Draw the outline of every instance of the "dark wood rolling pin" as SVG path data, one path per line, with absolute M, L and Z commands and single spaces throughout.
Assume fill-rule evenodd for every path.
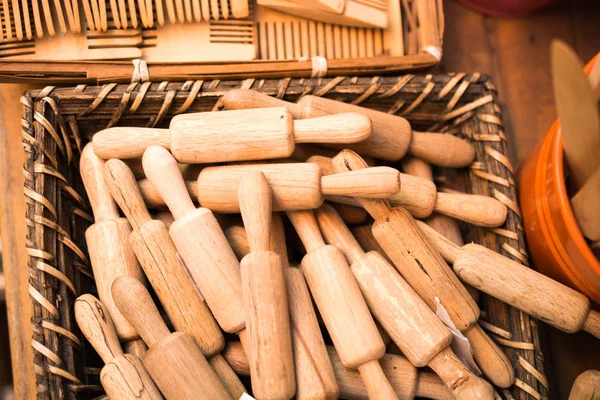
M 418 367 L 429 366 L 440 376 L 457 399 L 480 399 L 493 398 L 493 389 L 488 383 L 476 377 L 456 356 L 449 347 L 452 341 L 452 334 L 428 306 L 400 275 L 379 253 L 373 251 L 365 253 L 337 213 L 330 205 L 324 205 L 315 212 L 319 226 L 327 243 L 338 247 L 346 257 L 358 284 L 373 315 L 412 364 Z
M 249 355 L 253 392 L 258 399 L 290 399 L 296 391 L 295 375 L 287 291 L 283 264 L 279 255 L 270 249 L 271 196 L 269 185 L 261 171 L 250 171 L 241 181 L 238 194 L 242 218 L 247 233 L 250 251 L 240 262 L 245 316 L 249 339 Z
M 586 296 L 519 263 L 501 255 L 485 247 L 473 243 L 458 247 L 427 225 L 423 224 L 418 226 L 423 233 L 439 250 L 443 257 L 453 264 L 454 271 L 462 281 L 556 328 L 569 333 L 585 330 L 600 339 L 600 313 L 592 310 L 590 301 Z
M 434 211 L 478 226 L 489 227 L 497 227 L 505 223 L 507 215 L 507 208 L 503 203 L 489 196 L 467 194 L 438 192 L 433 182 L 423 178 L 401 173 L 400 178 L 402 189 L 389 197 L 390 204 L 395 207 L 401 207 L 409 211 L 412 216 L 420 219 L 429 217 Z M 355 201 L 346 197 L 334 196 L 328 196 L 327 199 L 352 205 L 356 205 Z M 326 171 L 327 157 L 319 157 L 318 161 L 323 171 Z M 310 162 L 316 162 L 315 157 Z
M 136 328 L 149 347 L 143 361 L 144 365 L 158 387 L 168 400 L 198 399 L 215 400 L 230 400 L 235 399 L 226 388 L 204 356 L 196 341 L 191 335 L 181 332 L 171 333 L 162 319 L 147 289 L 133 277 L 123 276 L 116 279 L 112 287 L 112 291 L 115 302 L 122 313 Z
M 105 180 L 112 196 L 123 211 L 134 229 L 130 237 L 130 243 L 148 279 L 176 330 L 192 335 L 207 358 L 227 387 L 231 387 L 232 393 L 236 392 L 239 385 L 239 379 L 219 354 L 224 346 L 224 337 L 217 323 L 198 291 L 181 261 L 167 229 L 162 221 L 153 220 L 145 206 L 133 175 L 123 161 L 113 159 L 105 163 Z
M 119 339 L 124 342 L 142 342 L 134 328 L 121 314 L 114 303 L 110 290 L 114 279 L 122 275 L 130 275 L 143 282 L 145 281 L 145 276 L 129 243 L 129 239 L 132 229 L 127 219 L 120 217 L 116 204 L 110 194 L 104 180 L 104 161 L 94 154 L 91 144 L 87 144 L 83 149 L 80 161 L 80 172 L 96 222 L 86 230 L 85 235 L 95 280 L 99 296 L 114 323 Z M 140 356 L 138 349 L 143 347 L 140 343 L 132 343 L 127 346 Z
M 359 202 L 375 219 L 372 230 L 374 236 L 398 270 L 406 280 L 436 314 L 440 305 L 444 307 L 454 326 L 468 339 L 475 354 L 479 353 L 477 357 L 486 358 L 486 364 L 494 372 L 495 384 L 502 387 L 510 387 L 514 378 L 514 373 L 510 364 L 506 364 L 506 358 L 493 342 L 477 324 L 479 317 L 479 308 L 468 292 L 441 256 L 421 232 L 412 216 L 406 210 L 399 208 L 392 210 L 388 202 L 382 199 L 378 200 L 357 198 Z M 335 157 L 333 163 L 335 171 L 346 171 L 364 168 L 365 164 L 359 155 L 349 150 L 344 150 Z
M 103 130 L 94 135 L 92 141 L 96 154 L 102 158 L 139 158 L 147 147 L 154 145 L 169 149 L 179 162 L 194 164 L 203 163 L 286 158 L 292 154 L 296 143 L 356 143 L 369 137 L 372 131 L 372 125 L 369 118 L 359 113 L 346 113 L 310 119 L 294 121 L 289 111 L 282 107 L 268 109 L 194 113 L 177 115 L 172 119 L 169 129 L 147 128 L 115 127 Z
M 307 254 L 302 260 L 301 267 L 315 302 L 342 362 L 345 367 L 358 370 L 367 388 L 370 398 L 377 399 L 398 399 L 394 391 L 382 370 L 378 360 L 385 354 L 385 346 L 356 281 L 341 251 L 332 245 L 325 245 L 312 210 L 286 212 L 306 248 Z
M 438 400 L 450 400 L 455 398 L 447 387 L 435 373 L 420 371 L 403 356 L 391 354 L 385 354 L 380 361 L 383 371 L 400 399 L 412 400 L 416 397 Z M 333 346 L 326 346 L 326 353 L 329 357 L 340 389 L 339 397 L 344 399 L 359 400 L 369 400 L 366 387 L 358 371 L 347 369 L 342 363 Z M 229 342 L 222 354 L 239 375 L 249 376 L 249 364 L 240 342 Z M 310 397 L 314 399 L 320 399 L 323 397 Z
M 74 305 L 75 319 L 83 334 L 103 360 L 105 364 L 100 373 L 100 380 L 105 391 L 110 398 L 128 400 L 158 400 L 163 398 L 157 387 L 139 358 L 131 354 L 124 354 L 119 342 L 115 327 L 106 307 L 96 298 L 88 293 L 77 298 Z
M 281 100 L 250 90 L 237 89 L 227 92 L 222 98 L 225 108 L 232 110 L 248 108 L 277 107 L 286 107 L 293 116 L 298 119 L 317 117 L 346 112 L 354 112 L 363 114 L 371 119 L 373 126 L 372 135 L 367 139 L 359 143 L 345 146 L 367 156 L 390 161 L 396 161 L 402 158 L 407 152 L 438 166 L 453 168 L 469 166 L 474 161 L 474 149 L 465 141 L 451 135 L 414 132 L 406 119 L 390 114 L 354 105 L 314 96 L 303 96 L 296 104 Z
M 337 399 L 340 395 L 333 368 L 330 362 L 307 285 L 300 269 L 289 267 L 282 219 L 279 214 L 274 213 L 271 220 L 271 233 L 270 248 L 280 256 L 284 269 L 288 297 L 296 377 L 296 396 L 297 400 L 322 399 Z M 233 226 L 227 229 L 226 234 L 236 254 L 241 258 L 248 255 L 250 248 L 245 230 L 242 226 Z M 250 374 L 249 369 L 246 375 Z

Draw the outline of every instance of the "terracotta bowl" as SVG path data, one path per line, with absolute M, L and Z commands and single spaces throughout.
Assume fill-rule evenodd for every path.
M 563 153 L 562 134 L 558 119 L 542 141 L 527 158 L 520 171 L 519 178 L 519 194 L 528 246 L 535 268 L 542 273 L 571 287 L 580 291 L 592 299 L 596 304 L 600 304 L 600 263 L 595 257 L 583 236 L 577 224 L 570 204 L 565 182 L 565 169 Z M 586 67 L 586 73 L 588 73 L 600 55 L 600 52 Z

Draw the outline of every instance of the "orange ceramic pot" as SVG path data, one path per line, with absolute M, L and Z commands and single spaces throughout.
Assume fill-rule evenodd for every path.
M 537 270 L 550 277 L 582 292 L 596 303 L 600 305 L 600 264 L 587 244 L 576 222 L 566 190 L 562 137 L 559 120 L 557 120 L 542 141 L 525 161 L 520 172 L 520 198 L 526 235 L 531 257 Z M 586 67 L 587 74 L 600 55 L 599 53 Z

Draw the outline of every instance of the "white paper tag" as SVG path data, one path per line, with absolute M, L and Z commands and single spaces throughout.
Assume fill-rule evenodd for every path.
M 253 397 L 248 394 L 244 392 L 239 399 L 240 400 L 256 400 Z
M 441 321 L 447 326 L 453 335 L 453 340 L 451 344 L 451 348 L 456 355 L 458 359 L 476 375 L 478 376 L 482 374 L 473 357 L 472 349 L 469 340 L 459 331 L 451 320 L 447 311 L 443 306 L 437 296 L 436 297 L 437 309 L 436 314 Z

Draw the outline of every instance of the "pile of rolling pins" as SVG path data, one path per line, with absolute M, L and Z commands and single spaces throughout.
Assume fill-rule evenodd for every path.
M 438 190 L 432 179 L 432 164 L 444 168 L 468 167 L 474 160 L 474 148 L 453 135 L 413 132 L 408 122 L 400 117 L 309 95 L 294 104 L 246 90 L 234 90 L 223 96 L 224 111 L 174 116 L 168 129 L 112 127 L 97 133 L 81 154 L 80 171 L 96 221 L 85 233 L 99 298 L 87 293 L 75 302 L 75 316 L 83 333 L 105 363 L 99 378 L 110 399 L 238 399 L 249 394 L 258 399 L 410 399 L 417 397 L 440 399 L 494 399 L 494 387 L 507 388 L 514 383 L 514 370 L 509 360 L 479 325 L 478 291 L 484 292 L 568 333 L 583 329 L 600 337 L 600 315 L 592 311 L 587 297 L 482 246 L 463 243 L 457 220 L 489 228 L 503 225 L 508 209 L 495 198 Z M 404 173 L 387 166 L 372 166 L 381 162 L 401 167 Z

